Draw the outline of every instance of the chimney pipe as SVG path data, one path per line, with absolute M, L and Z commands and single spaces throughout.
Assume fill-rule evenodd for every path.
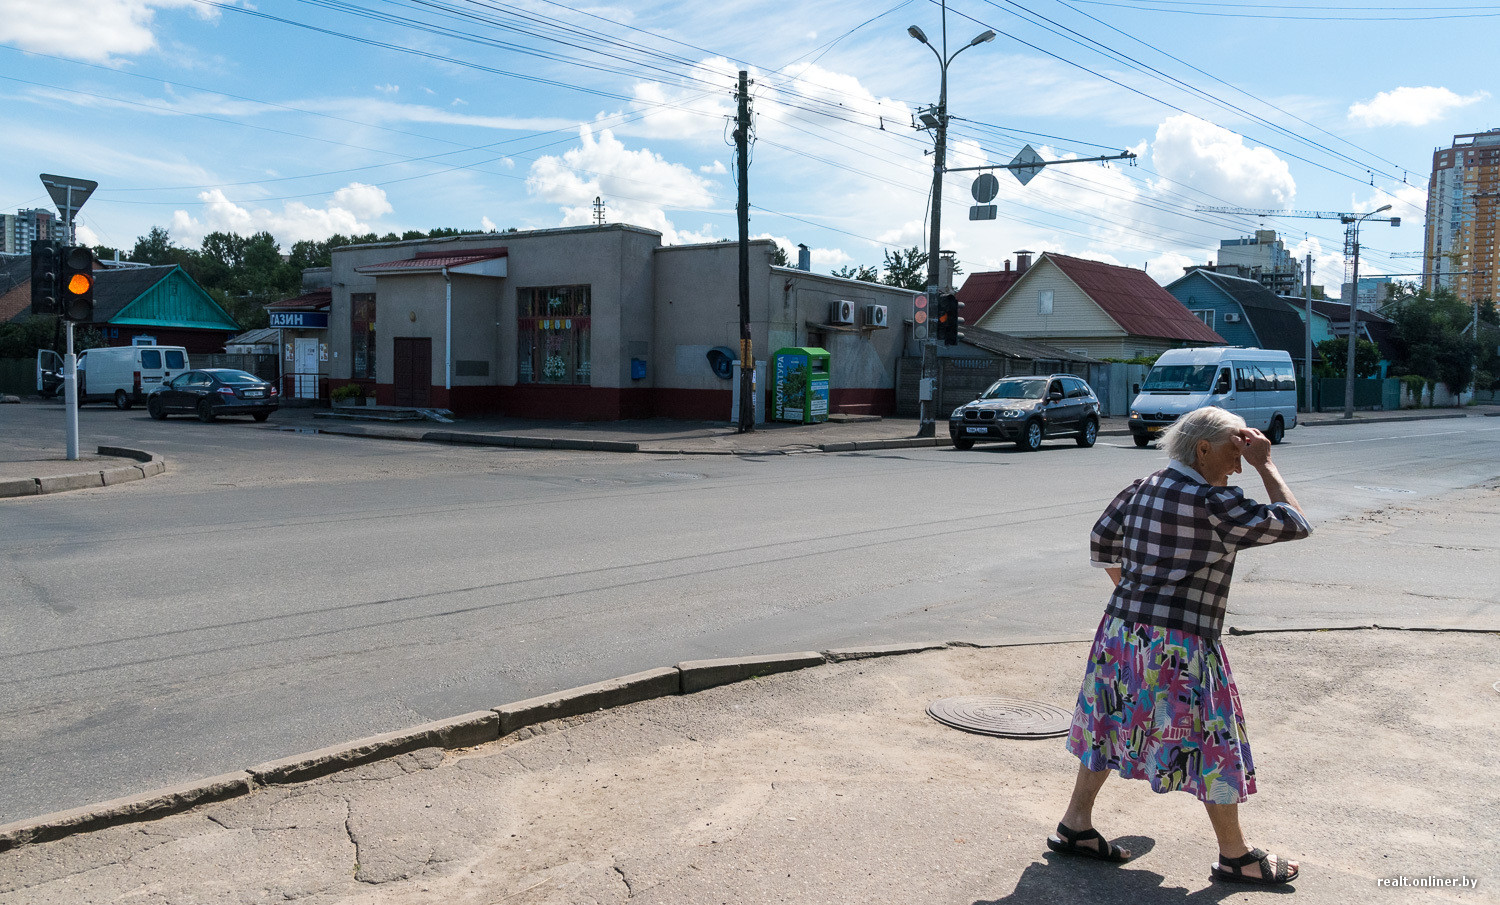
M 1011 263 L 1010 259 L 1004 259 L 1004 272 L 1011 272 Z
M 1028 270 L 1031 265 L 1032 252 L 1025 250 L 1015 252 L 1016 262 L 1016 273 L 1023 274 Z
M 798 248 L 798 261 L 797 268 L 805 271 L 810 271 L 810 250 L 808 246 L 799 243 Z

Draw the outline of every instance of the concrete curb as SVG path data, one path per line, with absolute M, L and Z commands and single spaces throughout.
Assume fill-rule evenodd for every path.
M 356 766 L 425 748 L 457 748 L 470 747 L 499 739 L 500 716 L 492 710 L 485 710 L 378 735 L 352 742 L 263 763 L 246 771 L 261 785 L 289 784 L 305 781 Z
M 925 651 L 950 648 L 947 642 L 919 642 L 914 643 L 881 645 L 831 649 L 822 652 L 824 657 L 831 663 L 917 653 Z
M 682 694 L 689 694 L 715 687 L 777 673 L 823 665 L 829 661 L 819 652 L 806 651 L 786 654 L 689 661 L 679 663 L 677 667 L 682 672 Z
M 1341 631 L 1398 631 L 1444 633 L 1500 634 L 1500 626 L 1490 627 L 1404 625 L 1375 624 L 1337 624 L 1331 625 L 1297 626 L 1230 626 L 1227 631 L 1232 635 L 1270 634 L 1279 633 L 1303 633 Z
M 640 443 L 625 441 L 594 440 L 482 434 L 448 431 L 429 431 L 422 434 L 420 439 L 425 442 L 520 448 L 621 452 L 640 452 Z
M 250 794 L 255 783 L 248 772 L 236 772 L 208 778 L 0 826 L 0 852 L 24 845 L 51 841 L 120 824 L 152 820 L 191 809 L 196 806 Z
M 146 451 L 100 445 L 97 449 L 97 455 L 132 459 L 142 464 L 107 468 L 96 471 L 79 472 L 43 477 L 0 480 L 0 498 L 25 496 L 110 486 L 165 473 L 166 463 L 162 457 Z
M 1300 421 L 1298 427 L 1384 423 L 1464 418 L 1468 417 L 1468 413 L 1464 412 L 1457 413 L 1438 413 L 1423 415 L 1355 418 L 1351 419 L 1336 419 L 1308 421 Z
M 495 708 L 494 712 L 498 715 L 499 735 L 504 736 L 523 728 L 544 722 L 618 707 L 650 699 L 682 693 L 682 673 L 675 667 L 655 669 L 529 699 Z

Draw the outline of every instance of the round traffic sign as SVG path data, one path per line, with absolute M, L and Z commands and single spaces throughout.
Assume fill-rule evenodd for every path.
M 999 181 L 992 173 L 983 173 L 974 180 L 971 191 L 976 201 L 981 204 L 987 204 L 998 195 Z

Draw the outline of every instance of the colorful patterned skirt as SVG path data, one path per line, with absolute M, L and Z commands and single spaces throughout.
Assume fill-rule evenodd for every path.
M 1187 633 L 1119 619 L 1106 613 L 1096 633 L 1066 746 L 1090 770 L 1116 769 L 1122 777 L 1148 780 L 1155 792 L 1185 791 L 1208 803 L 1240 803 L 1255 791 L 1255 773 L 1239 697 L 1221 643 Z

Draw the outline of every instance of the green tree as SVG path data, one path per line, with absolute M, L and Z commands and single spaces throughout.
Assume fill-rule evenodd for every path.
M 167 229 L 154 225 L 146 236 L 138 237 L 130 257 L 132 261 L 155 265 L 175 264 L 179 262 L 175 252 L 181 251 L 172 242 Z
M 832 276 L 869 282 L 879 282 L 879 276 L 877 271 L 874 267 L 865 265 L 847 265 L 832 272 Z
M 1315 347 L 1321 360 L 1314 366 L 1317 376 L 1327 378 L 1344 378 L 1347 370 L 1347 337 L 1320 341 Z M 1361 338 L 1356 341 L 1355 372 L 1357 378 L 1364 378 L 1378 376 L 1381 357 L 1380 348 L 1371 341 Z
M 791 263 L 785 250 L 781 247 L 779 243 L 773 244 L 773 250 L 770 261 L 770 264 L 774 266 L 789 267 Z
M 888 248 L 884 253 L 884 283 L 915 291 L 923 291 L 927 285 L 928 254 L 914 246 L 908 249 L 899 249 L 892 253 Z
M 1474 307 L 1459 299 L 1448 287 L 1439 287 L 1433 291 L 1406 285 L 1386 307 L 1394 324 L 1394 362 L 1399 373 L 1420 376 L 1431 382 L 1443 382 L 1452 393 L 1460 393 L 1469 388 L 1480 353 L 1479 341 L 1471 327 Z

